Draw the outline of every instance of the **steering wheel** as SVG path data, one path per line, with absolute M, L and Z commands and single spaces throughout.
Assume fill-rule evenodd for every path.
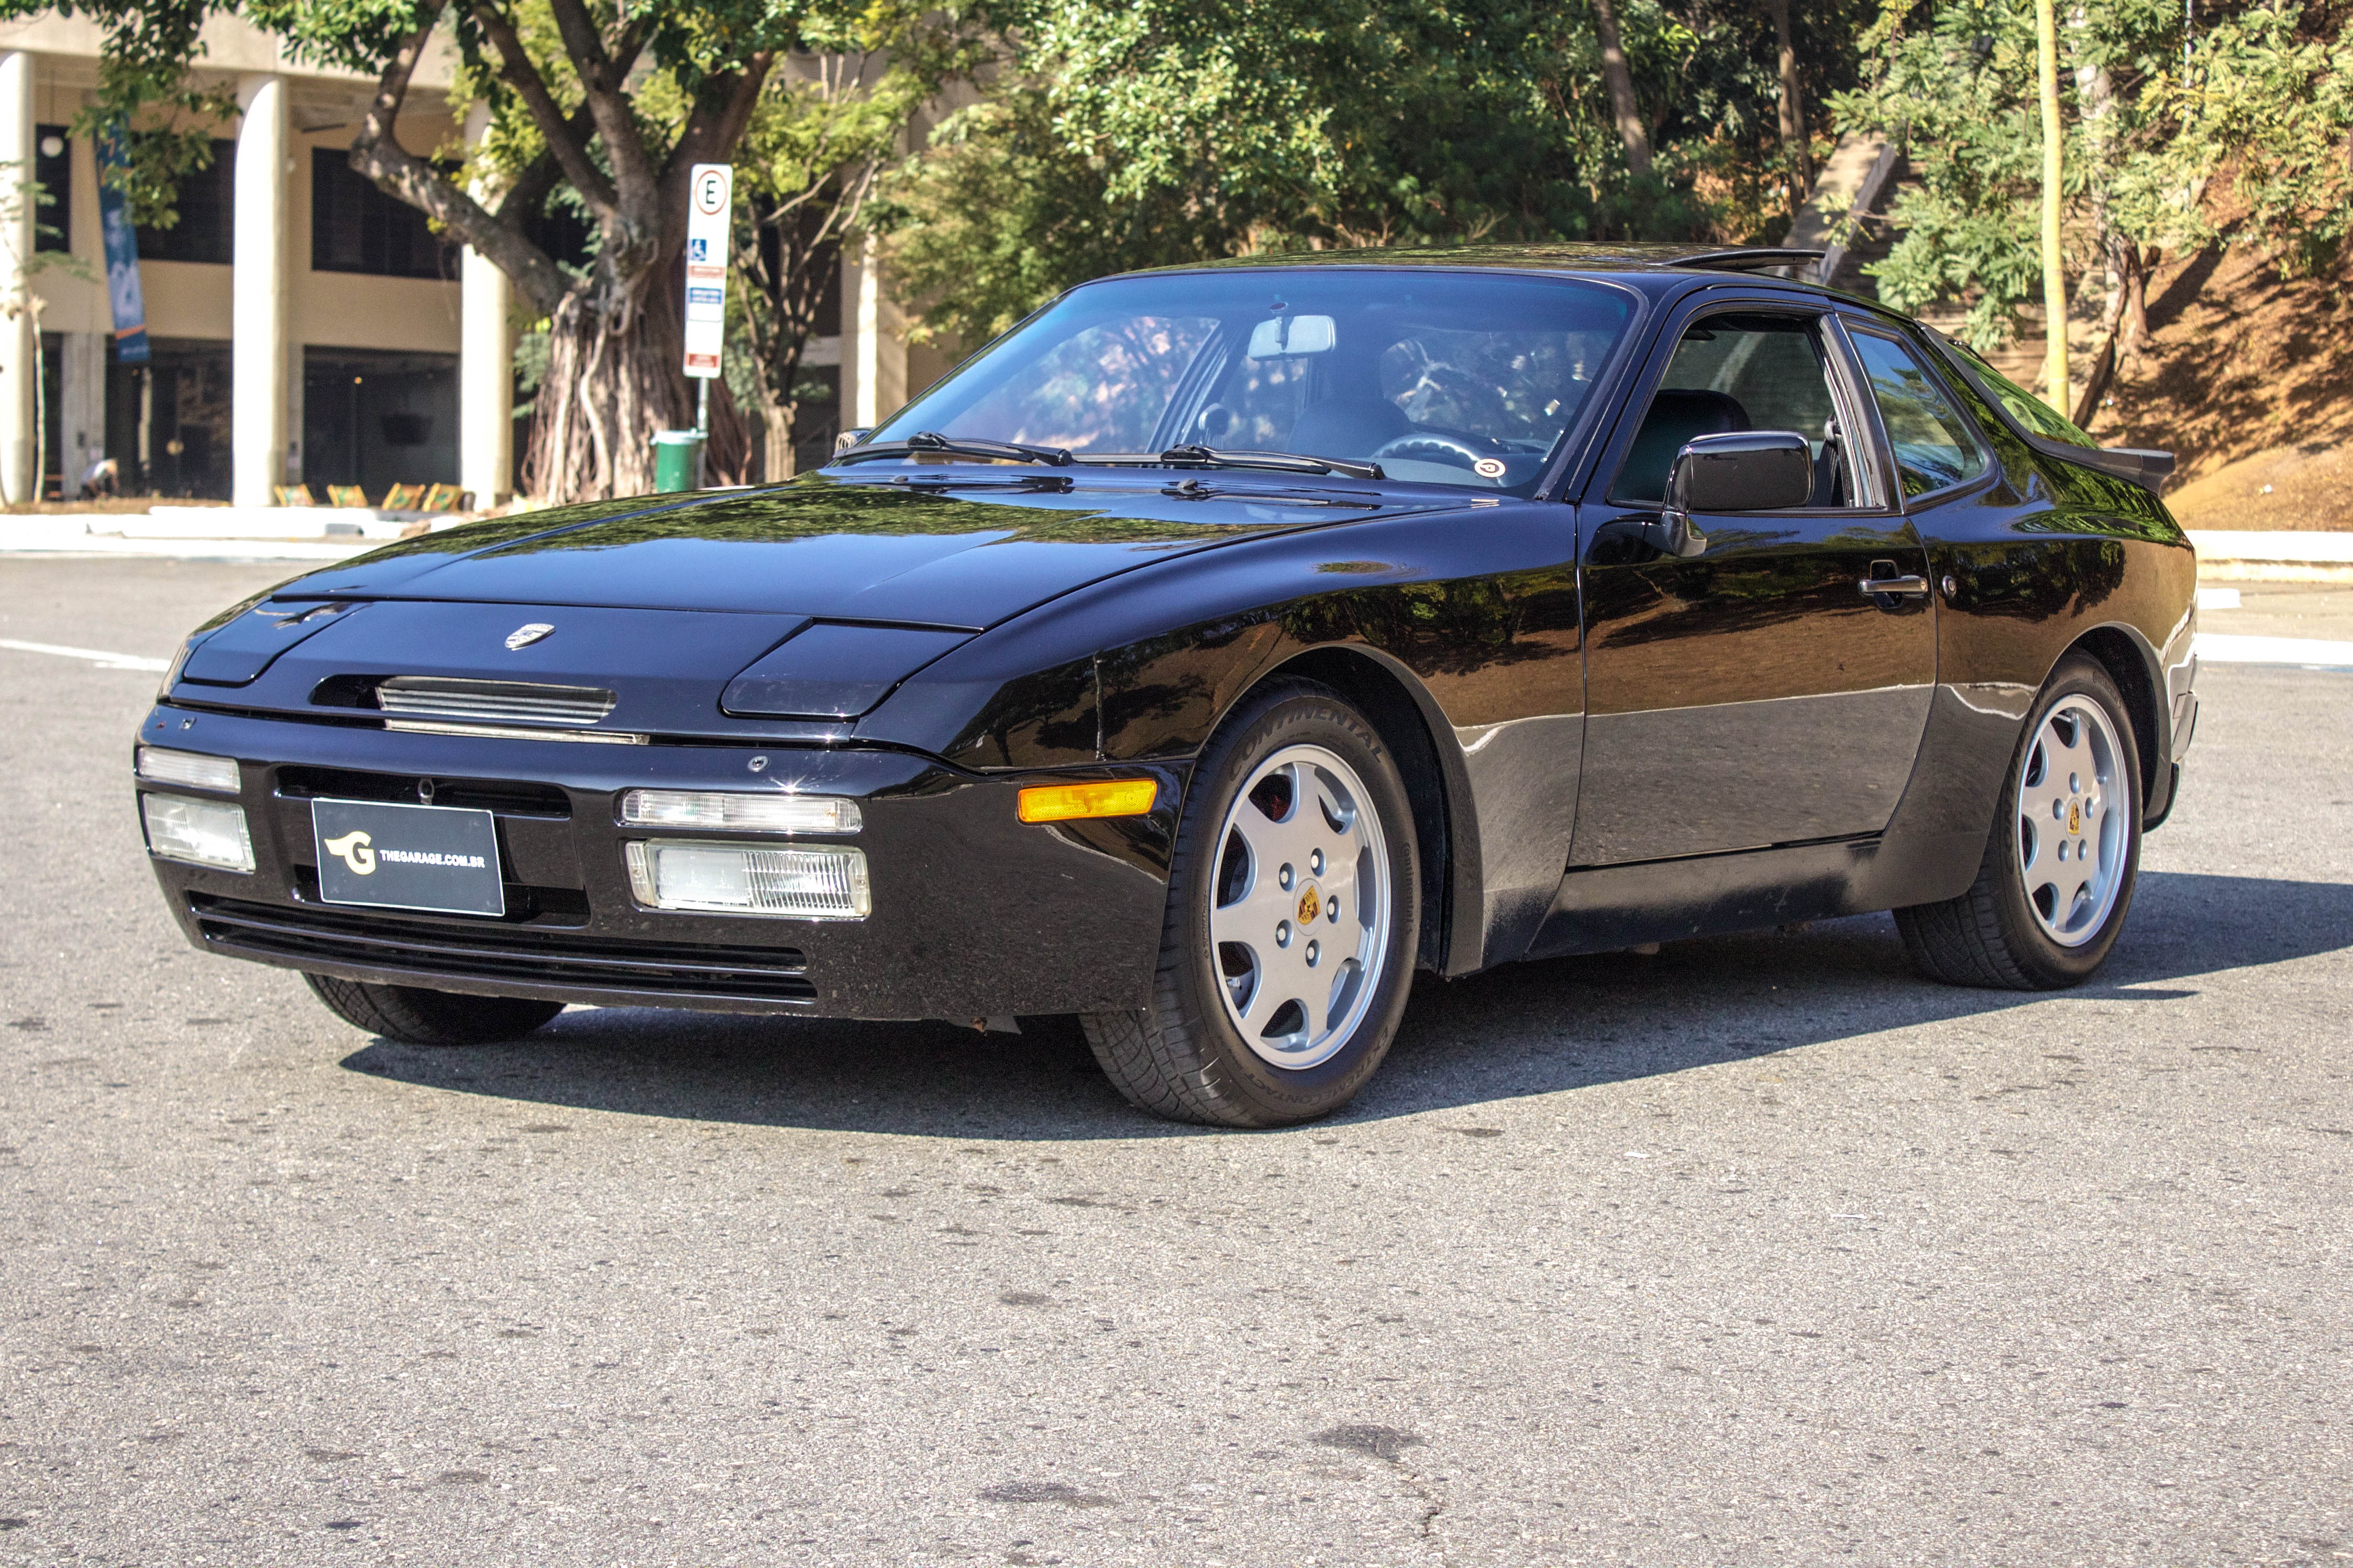
M 1374 460 L 1388 458 L 1438 457 L 1453 462 L 1455 466 L 1471 468 L 1492 455 L 1460 437 L 1430 431 L 1417 431 L 1390 439 L 1368 455 Z

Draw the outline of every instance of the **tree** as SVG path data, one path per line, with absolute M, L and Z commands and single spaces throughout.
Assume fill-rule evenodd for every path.
M 1443 7 L 1411 0 L 1033 0 L 1007 34 L 1007 54 L 987 98 L 950 117 L 914 158 L 886 176 L 869 212 L 904 291 L 923 305 L 923 331 L 976 346 L 1067 286 L 1110 271 L 1252 253 L 1368 244 L 1446 245 L 1486 239 L 1750 238 L 1787 221 L 1778 197 L 1770 218 L 1749 198 L 1757 149 L 1771 140 L 1778 86 L 1773 56 L 1736 14 L 1696 26 L 1656 0 L 1610 0 L 1637 124 L 1652 156 L 1647 175 L 1630 170 L 1602 42 L 1584 10 L 1525 0 L 1467 0 Z M 1825 5 L 1823 37 L 1847 37 L 1854 0 Z M 1822 73 L 1833 87 L 1851 79 L 1851 68 L 1834 61 Z
M 1778 127 L 1790 189 L 1790 208 L 1793 213 L 1807 201 L 1813 183 L 1809 129 L 1800 77 L 1789 0 L 1768 0 L 1768 7 L 1774 26 L 1779 92 Z
M 1649 174 L 1652 157 L 1648 129 L 1641 114 L 1615 10 L 1614 0 L 1591 0 L 1605 82 L 1609 91 L 1613 117 L 1630 169 L 1637 177 Z
M 878 7 L 861 14 L 854 26 L 827 38 L 826 51 L 797 58 L 771 81 L 737 153 L 733 300 L 741 338 L 750 350 L 753 399 L 760 416 L 765 478 L 780 479 L 792 473 L 803 354 L 824 301 L 839 286 L 845 242 L 860 233 L 867 202 L 881 172 L 900 157 L 912 118 L 947 81 L 969 75 L 987 54 L 985 37 L 968 19 L 944 9 L 896 16 Z
M 1889 214 L 1899 238 L 1873 274 L 1888 303 L 1913 311 L 1947 299 L 1967 306 L 1959 335 L 1984 351 L 2016 334 L 2021 305 L 2040 292 L 2053 321 L 2063 322 L 2066 280 L 2097 268 L 2107 276 L 2100 362 L 2111 365 L 2146 333 L 2146 283 L 2158 256 L 2224 242 L 2263 248 L 2294 272 L 2331 258 L 2353 225 L 2353 170 L 2347 151 L 2353 130 L 2353 47 L 2292 0 L 2213 16 L 2189 38 L 2173 0 L 2078 0 L 2057 32 L 2059 138 L 2044 136 L 2037 82 L 2039 44 L 2027 10 L 2010 0 L 1891 0 L 1862 42 L 1873 79 L 1832 100 L 1840 128 L 1905 133 L 1915 180 Z M 2042 257 L 2042 160 L 2047 149 L 2063 157 L 2060 265 L 2047 266 Z
M 681 317 L 675 271 L 683 247 L 687 174 L 694 163 L 728 161 L 751 121 L 776 58 L 802 43 L 810 26 L 850 10 L 849 0 L 693 0 L 614 5 L 600 0 L 66 0 L 107 26 L 100 102 L 84 117 L 92 124 L 123 115 L 147 132 L 184 99 L 206 16 L 231 13 L 283 37 L 298 58 L 364 71 L 378 79 L 352 148 L 353 167 L 498 265 L 530 309 L 550 320 L 549 362 L 534 422 L 533 488 L 558 500 L 644 490 L 652 485 L 651 431 L 686 423 L 692 406 L 681 371 Z M 493 129 L 491 153 L 460 172 L 402 146 L 398 124 L 419 57 L 438 28 L 455 44 L 461 64 L 460 94 L 486 103 Z M 595 224 L 596 243 L 590 265 L 570 273 L 533 241 L 531 226 L 559 183 L 571 187 Z M 31 0 L 0 0 L 0 14 L 24 16 L 47 7 Z

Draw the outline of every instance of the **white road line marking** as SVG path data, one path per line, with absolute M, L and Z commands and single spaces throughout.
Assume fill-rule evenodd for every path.
M 2202 662 L 2308 666 L 2353 669 L 2353 641 L 2200 633 L 2194 640 L 2194 653 Z
M 0 638 L 0 648 L 86 660 L 105 668 L 161 673 L 168 668 L 169 660 L 75 647 Z

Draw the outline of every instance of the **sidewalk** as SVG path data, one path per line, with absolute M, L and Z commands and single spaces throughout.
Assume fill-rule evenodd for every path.
M 437 531 L 464 521 L 454 515 L 353 508 L 250 508 L 157 504 L 145 513 L 103 512 L 0 516 L 0 553 L 128 554 L 195 560 L 339 561 L 419 530 Z

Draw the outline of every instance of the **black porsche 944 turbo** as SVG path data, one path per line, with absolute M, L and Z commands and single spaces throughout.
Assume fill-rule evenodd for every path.
M 1163 1115 L 1246 1127 L 1312 1119 L 1348 1101 L 1383 1060 L 1418 969 L 1454 977 L 1503 963 L 1888 909 L 1925 974 L 1965 985 L 2063 987 L 2100 965 L 2126 921 L 2142 837 L 2168 816 L 2194 725 L 2194 553 L 2156 495 L 2166 455 L 2103 448 L 1958 345 L 1869 302 L 1774 274 L 1793 253 L 1572 247 L 1324 253 L 1114 277 L 1071 289 L 810 475 L 763 489 L 639 498 L 482 521 L 405 541 L 299 578 L 225 613 L 188 638 L 137 739 L 136 788 L 148 848 L 174 917 L 200 949 L 299 970 L 332 1012 L 376 1035 L 443 1046 L 521 1037 L 571 1002 L 965 1023 L 1075 1015 L 1120 1091 Z

